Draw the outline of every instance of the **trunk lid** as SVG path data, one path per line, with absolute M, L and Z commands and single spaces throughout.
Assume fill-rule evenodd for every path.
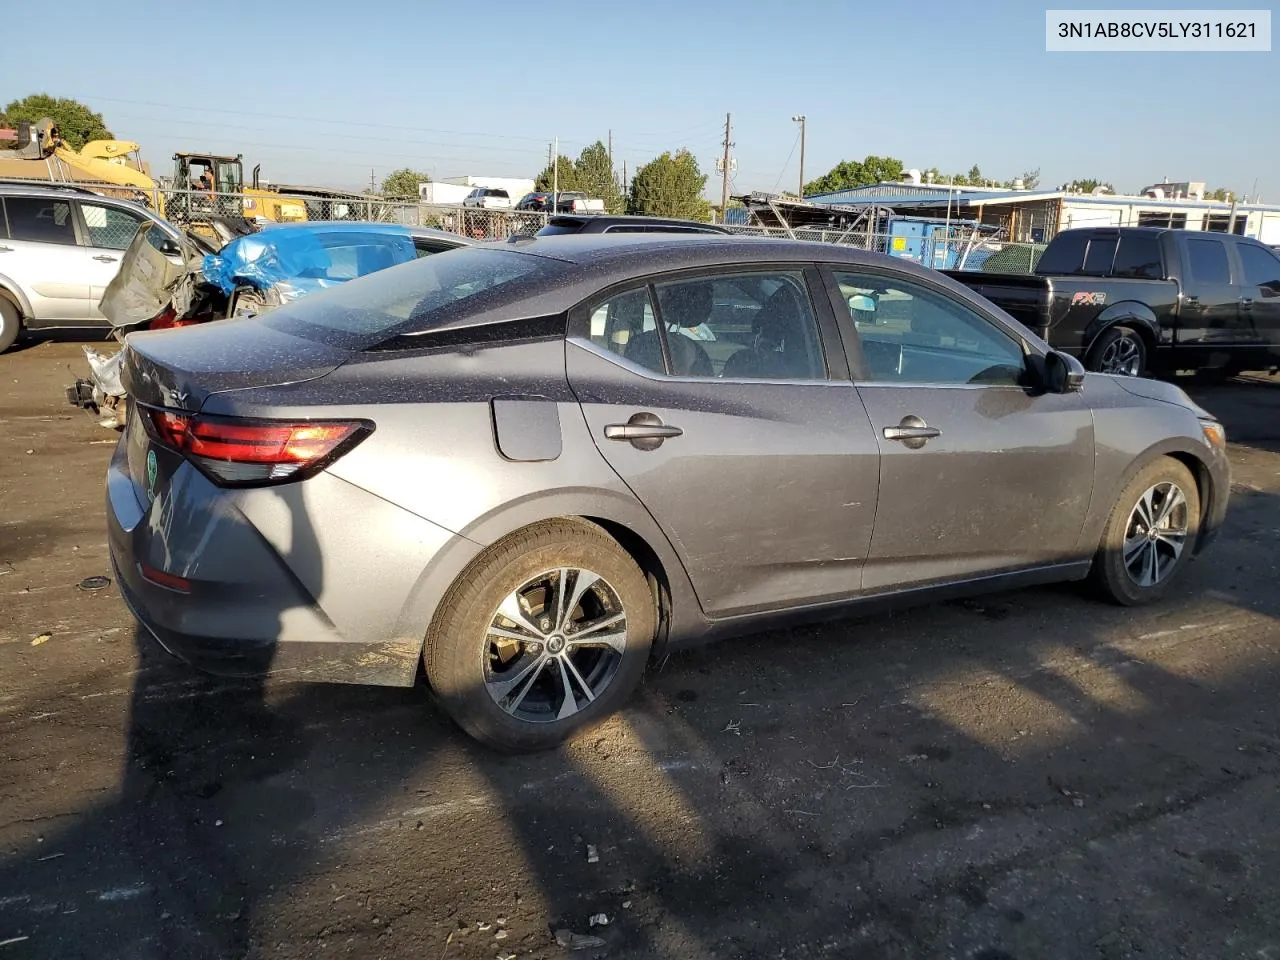
M 127 337 L 123 377 L 128 394 L 143 404 L 196 412 L 211 395 L 228 391 L 299 383 L 325 376 L 352 356 L 351 350 L 299 337 L 263 325 L 258 318 L 250 317 L 169 330 L 134 332 Z

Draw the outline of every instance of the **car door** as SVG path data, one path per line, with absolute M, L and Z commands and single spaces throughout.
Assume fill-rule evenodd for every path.
M 862 584 L 870 592 L 1056 564 L 1073 559 L 1091 498 L 1093 479 L 1093 418 L 1084 393 L 1048 394 L 1026 387 L 1024 347 L 1015 328 L 950 288 L 921 277 L 864 266 L 831 269 L 828 282 L 851 352 L 850 363 L 881 452 L 879 503 Z
M 778 268 L 729 269 L 661 277 L 608 293 L 573 312 L 566 354 L 568 376 L 600 452 L 656 520 L 684 562 L 704 610 L 714 617 L 832 600 L 856 593 L 875 517 L 878 450 L 867 416 L 849 379 L 829 304 L 811 297 L 817 272 L 792 265 Z
M 1182 239 L 1183 285 L 1183 299 L 1179 307 L 1177 341 L 1179 345 L 1193 346 L 1207 351 L 1204 362 L 1213 363 L 1212 350 L 1219 347 L 1230 348 L 1257 342 L 1256 335 L 1241 327 L 1240 291 L 1233 281 L 1226 241 L 1215 236 L 1195 237 L 1189 235 Z
M 144 218 L 139 214 L 122 207 L 97 202 L 77 201 L 83 239 L 84 275 L 88 278 L 90 287 L 87 305 L 87 317 L 92 320 L 106 321 L 99 307 L 106 288 L 119 271 L 124 254 Z
M 31 310 L 29 321 L 34 325 L 84 322 L 88 316 L 89 282 L 84 266 L 83 248 L 78 245 L 71 200 L 58 196 L 10 196 L 2 198 L 8 226 L 8 238 L 0 242 L 0 273 L 27 297 Z
M 1260 244 L 1242 242 L 1235 244 L 1242 279 L 1240 309 L 1260 342 L 1266 344 L 1273 358 L 1280 356 L 1280 256 Z

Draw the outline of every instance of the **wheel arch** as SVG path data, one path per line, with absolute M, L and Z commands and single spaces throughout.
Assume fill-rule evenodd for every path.
M 1176 460 L 1188 468 L 1197 484 L 1197 492 L 1200 500 L 1199 527 L 1195 552 L 1199 552 L 1209 535 L 1208 520 L 1217 504 L 1217 498 L 1224 495 L 1222 491 L 1217 490 L 1213 476 L 1205 459 L 1186 438 L 1170 438 L 1152 444 L 1131 462 L 1107 492 L 1106 509 L 1097 511 L 1093 521 L 1085 532 L 1082 546 L 1091 551 L 1095 549 L 1101 538 L 1108 518 L 1121 493 L 1139 472 L 1160 458 L 1165 457 Z
M 31 308 L 18 285 L 14 284 L 5 277 L 0 276 L 0 297 L 9 301 L 18 310 L 20 322 L 31 316 Z
M 1160 326 L 1154 311 L 1145 304 L 1132 301 L 1125 301 L 1114 305 L 1100 312 L 1086 329 L 1084 339 L 1085 346 L 1083 351 L 1085 358 L 1091 352 L 1100 337 L 1109 330 L 1119 326 L 1123 326 L 1132 329 L 1143 339 L 1148 351 L 1148 364 L 1154 357 L 1154 352 L 1159 343 Z
M 589 524 L 603 531 L 633 558 L 651 584 L 659 616 L 653 648 L 656 656 L 662 655 L 673 640 L 691 639 L 706 632 L 709 627 L 681 559 L 656 523 L 640 504 L 611 491 L 563 492 L 512 503 L 469 526 L 438 552 L 419 578 L 401 610 L 396 634 L 424 639 L 441 610 L 449 590 L 485 555 L 505 540 L 539 523 L 558 519 Z

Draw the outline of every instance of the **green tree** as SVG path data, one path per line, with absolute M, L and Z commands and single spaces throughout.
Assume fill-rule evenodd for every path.
M 603 199 L 607 213 L 616 214 L 622 212 L 625 206 L 625 200 L 617 182 L 607 147 L 602 142 L 598 141 L 583 150 L 575 163 L 575 180 L 578 189 L 587 193 L 590 198 Z
M 702 195 L 708 176 L 700 172 L 696 159 L 686 149 L 674 153 L 666 152 L 640 168 L 633 177 L 628 202 L 628 212 L 641 215 L 661 216 L 705 221 L 709 219 L 710 205 Z
M 804 192 L 806 196 L 842 191 L 883 182 L 897 182 L 903 175 L 903 163 L 895 158 L 869 155 L 862 161 L 842 161 L 821 177 L 805 185 Z
M 1206 199 L 1224 202 L 1229 201 L 1232 197 L 1239 196 L 1235 192 L 1220 187 L 1211 192 L 1206 195 Z
M 557 188 L 561 191 L 576 191 L 581 189 L 578 183 L 578 172 L 572 160 L 564 155 L 559 155 L 556 160 L 556 170 L 550 164 L 535 178 L 535 190 L 543 192 L 551 191 Z
M 1005 181 L 1002 185 L 1007 189 L 1012 190 L 1017 180 L 1021 179 L 1025 190 L 1033 190 L 1040 184 L 1040 172 L 1037 167 L 1036 169 L 1022 172 L 1018 177 Z
M 431 182 L 430 176 L 424 172 L 416 171 L 410 168 L 401 168 L 391 173 L 383 180 L 381 192 L 383 197 L 395 199 L 416 199 L 420 196 L 419 184 Z
M 13 128 L 21 121 L 35 123 L 47 117 L 55 121 L 65 142 L 74 149 L 78 150 L 91 140 L 114 138 L 107 128 L 103 117 L 84 104 L 68 98 L 55 98 L 43 93 L 32 95 L 10 102 L 0 114 L 0 127 Z
M 1060 188 L 1065 192 L 1076 192 L 1090 194 L 1099 187 L 1103 187 L 1108 192 L 1115 193 L 1114 188 L 1112 184 L 1095 178 L 1086 178 L 1084 179 L 1075 179 Z

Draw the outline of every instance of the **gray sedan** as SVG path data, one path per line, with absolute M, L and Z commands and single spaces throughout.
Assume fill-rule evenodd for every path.
M 620 707 L 652 658 L 682 645 L 861 608 L 1049 581 L 1089 579 L 1101 595 L 1124 605 L 1162 598 L 1223 521 L 1230 484 L 1223 428 L 1172 384 L 1088 373 L 962 285 L 903 261 L 831 245 L 729 237 L 556 236 L 472 247 L 398 266 L 248 320 L 130 335 L 124 376 L 135 405 L 108 474 L 110 546 L 120 584 L 139 621 L 172 653 L 205 670 L 409 686 L 421 671 L 458 724 L 484 742 L 507 750 L 544 748 Z

